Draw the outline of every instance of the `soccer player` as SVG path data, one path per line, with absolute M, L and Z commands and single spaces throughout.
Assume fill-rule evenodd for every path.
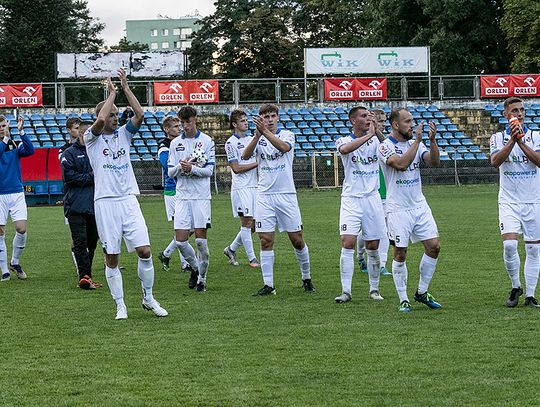
M 183 131 L 180 136 L 171 141 L 168 163 L 168 176 L 176 179 L 176 199 L 174 217 L 174 224 L 177 246 L 192 269 L 188 285 L 190 289 L 195 288 L 199 292 L 206 291 L 207 272 L 209 265 L 209 254 L 207 238 L 207 231 L 211 226 L 211 205 L 210 178 L 213 173 L 215 162 L 215 148 L 213 139 L 197 129 L 197 111 L 192 107 L 186 106 L 181 108 L 178 114 Z M 190 230 L 194 229 L 197 257 L 193 248 L 189 243 Z
M 504 264 L 511 281 L 512 289 L 506 303 L 508 307 L 514 307 L 518 305 L 519 298 L 523 293 L 520 277 L 520 258 L 518 252 L 518 235 L 522 233 L 525 244 L 526 257 L 524 266 L 525 290 L 525 296 L 524 305 L 536 308 L 540 307 L 535 297 L 535 292 L 538 280 L 540 268 L 540 175 L 539 171 L 540 163 L 540 132 L 536 132 L 524 127 L 525 110 L 523 101 L 515 96 L 504 100 L 504 116 L 508 119 L 514 117 L 518 119 L 519 123 L 510 123 L 506 130 L 492 135 L 490 142 L 491 161 L 492 165 L 499 168 L 500 178 L 500 184 L 498 197 L 499 219 L 499 226 L 503 242 L 503 254 Z
M 78 285 L 81 289 L 89 290 L 101 287 L 101 284 L 92 281 L 92 263 L 98 240 L 98 234 L 95 217 L 94 206 L 94 175 L 87 155 L 83 135 L 92 124 L 82 122 L 77 125 L 80 134 L 79 139 L 75 141 L 61 155 L 61 163 L 64 185 L 64 212 L 69 224 L 73 245 L 72 251 L 75 256 L 79 280 Z
M 180 132 L 180 121 L 178 117 L 168 116 L 164 119 L 162 127 L 167 137 L 158 144 L 158 157 L 162 167 L 163 172 L 164 198 L 167 219 L 170 223 L 174 218 L 176 187 L 176 180 L 168 176 L 168 171 L 167 164 L 169 156 L 169 148 L 172 140 L 179 136 Z M 164 271 L 169 271 L 170 267 L 170 257 L 177 247 L 174 237 L 164 251 L 159 254 L 158 257 L 161 263 Z M 179 250 L 180 261 L 182 269 L 186 271 L 192 271 L 189 265 L 185 260 Z
M 67 142 L 63 146 L 59 148 L 58 157 L 60 161 L 63 152 L 74 144 L 79 138 L 79 133 L 80 135 L 79 128 L 82 122 L 80 118 L 76 117 L 68 117 L 66 120 L 66 129 L 68 132 L 69 138 Z
M 354 253 L 357 237 L 361 231 L 367 254 L 367 264 L 369 276 L 369 298 L 379 301 L 384 299 L 379 292 L 380 261 L 378 249 L 380 240 L 387 237 L 383 207 L 378 191 L 380 170 L 377 154 L 377 149 L 380 143 L 377 134 L 375 118 L 365 107 L 358 106 L 350 109 L 349 116 L 353 131 L 351 135 L 339 138 L 336 142 L 336 147 L 341 157 L 345 174 L 341 196 L 340 217 L 341 252 L 340 263 L 340 271 L 342 287 L 342 294 L 335 298 L 336 303 L 343 303 L 351 300 L 352 279 L 354 270 Z
M 310 293 L 315 292 L 311 277 L 309 251 L 303 237 L 301 216 L 298 204 L 292 169 L 295 138 L 293 133 L 285 129 L 278 130 L 279 111 L 277 106 L 272 104 L 263 104 L 259 110 L 259 115 L 253 119 L 257 129 L 256 134 L 242 154 L 242 159 L 247 160 L 255 153 L 257 158 L 259 178 L 258 182 L 255 214 L 257 218 L 256 227 L 261 243 L 260 260 L 264 286 L 253 295 L 257 296 L 274 295 L 276 292 L 273 279 L 274 257 L 273 245 L 276 224 L 280 232 L 286 231 L 294 248 L 300 268 L 304 291 Z
M 121 68 L 118 72 L 121 87 L 128 102 L 136 114 L 123 126 L 118 129 L 118 110 L 114 103 L 116 96 L 116 89 L 110 78 L 107 78 L 107 88 L 109 93 L 107 99 L 96 106 L 97 119 L 84 135 L 87 152 L 94 173 L 95 187 L 94 201 L 96 222 L 99 236 L 106 253 L 106 266 L 105 273 L 110 292 L 117 306 L 116 320 L 128 319 L 127 308 L 124 301 L 122 277 L 118 264 L 122 238 L 123 237 L 129 252 L 136 251 L 138 256 L 138 276 L 141 282 L 143 293 L 142 307 L 153 312 L 157 317 L 164 317 L 169 313 L 153 298 L 154 270 L 147 227 L 136 196 L 140 193 L 134 174 L 129 155 L 131 139 L 141 125 L 144 115 L 141 105 L 129 87 L 125 72 Z
M 0 115 L 0 235 L 0 261 L 1 281 L 6 281 L 10 279 L 10 270 L 16 273 L 18 278 L 23 280 L 28 278 L 19 263 L 19 259 L 23 252 L 27 238 L 27 209 L 22 181 L 20 159 L 34 154 L 34 148 L 28 136 L 24 132 L 24 120 L 22 116 L 18 117 L 17 126 L 22 142 L 18 145 L 12 140 L 9 130 L 9 122 L 4 115 Z M 7 248 L 5 242 L 5 235 L 8 216 L 10 216 L 15 229 L 15 235 L 13 241 L 13 251 L 8 270 L 7 255 Z
M 224 254 L 228 257 L 229 263 L 236 266 L 238 262 L 236 258 L 236 250 L 243 245 L 245 249 L 251 267 L 259 267 L 260 265 L 255 255 L 251 233 L 253 225 L 256 199 L 257 177 L 257 163 L 254 155 L 252 155 L 246 160 L 242 160 L 242 153 L 253 137 L 246 135 L 248 128 L 248 121 L 245 112 L 241 110 L 235 110 L 231 113 L 230 120 L 230 127 L 234 132 L 232 136 L 225 142 L 225 149 L 232 175 L 231 196 L 231 200 L 233 216 L 240 218 L 241 227 L 233 242 L 228 245 L 224 250 Z
M 442 307 L 427 290 L 435 270 L 440 249 L 437 226 L 421 189 L 420 164 L 422 163 L 432 166 L 439 166 L 439 152 L 435 137 L 436 129 L 435 123 L 429 122 L 429 134 L 430 146 L 428 151 L 422 140 L 423 121 L 413 133 L 413 119 L 411 113 L 402 108 L 390 112 L 391 135 L 378 147 L 378 156 L 381 161 L 387 188 L 387 198 L 386 203 L 388 235 L 394 246 L 394 259 L 392 265 L 393 278 L 400 302 L 399 311 L 409 313 L 412 309 L 407 293 L 407 279 L 408 275 L 406 257 L 409 240 L 413 243 L 421 241 L 424 247 L 424 254 L 419 265 L 420 277 L 418 288 L 413 299 L 434 309 Z

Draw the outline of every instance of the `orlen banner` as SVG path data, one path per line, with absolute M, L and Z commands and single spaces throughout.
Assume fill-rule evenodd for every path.
M 536 74 L 537 75 L 511 75 L 511 82 L 513 89 L 513 96 L 524 97 L 522 96 L 536 97 L 540 96 L 540 75 Z
M 386 78 L 333 78 L 324 80 L 324 101 L 330 101 L 334 100 L 347 101 L 370 100 L 386 100 L 387 96 L 387 82 Z
M 512 85 L 510 78 L 510 76 L 481 76 L 481 98 L 507 98 L 513 94 Z
M 10 85 L 6 84 L 7 85 L 0 85 L 0 107 L 37 107 L 43 105 L 42 88 L 42 84 L 14 84 Z
M 219 101 L 219 97 L 218 90 L 219 88 L 217 80 L 210 80 L 206 81 L 186 81 L 164 82 L 154 82 L 154 104 L 173 104 L 196 103 L 215 103 Z

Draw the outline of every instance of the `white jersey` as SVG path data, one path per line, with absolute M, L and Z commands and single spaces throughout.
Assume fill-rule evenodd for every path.
M 500 183 L 498 199 L 499 203 L 540 203 L 540 177 L 539 168 L 533 163 L 528 158 L 518 144 L 515 144 L 506 161 L 501 164 L 499 168 L 500 178 Z M 491 136 L 490 143 L 490 152 L 492 155 L 500 151 L 503 147 L 510 139 L 510 134 L 506 131 L 496 133 Z M 525 135 L 523 140 L 526 145 L 536 152 L 540 152 L 540 132 L 536 132 L 526 129 Z
M 404 171 L 399 171 L 385 164 L 387 159 L 396 154 L 402 156 L 410 147 L 415 140 L 410 140 L 403 142 L 399 142 L 391 136 L 378 145 L 378 156 L 380 160 L 386 183 L 387 192 L 386 205 L 388 213 L 392 212 L 415 209 L 427 204 L 426 200 L 422 192 L 420 170 L 420 164 L 428 150 L 424 144 L 420 143 L 417 153 L 409 167 Z
M 188 161 L 191 155 L 195 149 L 202 149 L 206 154 L 208 161 L 204 167 L 215 166 L 215 147 L 212 138 L 199 130 L 194 138 L 189 138 L 182 134 L 171 141 L 169 149 L 168 168 L 176 167 L 182 161 Z M 181 170 L 176 177 L 176 198 L 182 200 L 206 200 L 211 199 L 210 185 L 211 177 L 202 177 L 196 176 L 191 173 L 185 173 Z
M 103 133 L 97 136 L 92 133 L 92 127 L 88 128 L 84 135 L 87 154 L 94 173 L 94 179 L 95 189 L 94 200 L 113 197 L 125 197 L 131 195 L 137 195 L 140 193 L 132 167 L 130 157 L 130 147 L 132 135 L 139 130 L 129 122 L 116 130 L 111 134 L 107 135 Z
M 344 169 L 344 178 L 341 197 L 357 197 L 359 198 L 368 196 L 378 192 L 380 182 L 379 171 L 380 173 L 379 162 L 377 151 L 380 143 L 376 136 L 371 138 L 357 149 L 347 154 L 341 153 L 340 148 L 344 145 L 353 141 L 356 137 L 352 135 L 339 138 L 336 142 L 336 148 L 340 154 Z
M 225 142 L 225 147 L 228 163 L 233 163 L 235 162 L 241 165 L 251 164 L 256 162 L 255 153 L 245 161 L 241 158 L 244 150 L 254 137 L 248 136 L 240 137 L 234 134 Z M 232 179 L 231 191 L 247 188 L 257 188 L 257 168 L 251 169 L 253 170 L 238 174 L 231 170 Z
M 285 142 L 291 147 L 287 153 L 281 152 L 270 143 L 266 137 L 261 136 L 255 150 L 257 158 L 259 172 L 259 176 L 257 194 L 264 194 L 289 193 L 296 193 L 293 177 L 293 165 L 295 137 L 293 133 L 287 130 L 280 129 L 274 136 Z

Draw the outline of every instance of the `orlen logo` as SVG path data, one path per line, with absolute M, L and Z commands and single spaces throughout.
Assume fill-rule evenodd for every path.
M 330 90 L 329 94 L 330 98 L 353 98 L 353 92 L 351 89 L 353 85 L 354 84 L 347 80 L 342 80 L 338 86 L 339 87 L 343 88 L 345 90 Z
M 500 77 L 493 81 L 500 87 L 487 87 L 485 90 L 486 95 L 499 95 L 503 96 L 509 94 L 509 89 L 506 85 L 508 81 L 506 78 Z
M 213 91 L 214 87 L 211 83 L 207 82 L 203 82 L 199 87 L 199 88 L 202 92 L 195 93 L 191 93 L 190 96 L 190 101 L 213 101 L 215 100 L 215 96 Z
M 159 101 L 162 102 L 183 102 L 184 100 L 184 95 L 182 91 L 183 90 L 182 86 L 178 83 L 173 83 L 169 86 L 168 91 L 168 93 L 160 94 L 159 97 Z
M 109 149 L 104 149 L 103 151 L 103 155 L 107 157 L 112 157 L 114 161 L 115 160 L 118 159 L 123 156 L 126 155 L 126 151 L 123 147 L 116 152 L 116 153 L 112 151 Z
M 526 77 L 523 81 L 526 86 L 517 87 L 517 85 L 514 89 L 514 93 L 517 95 L 536 95 L 538 90 L 536 86 L 533 86 L 536 82 L 534 78 L 532 77 Z

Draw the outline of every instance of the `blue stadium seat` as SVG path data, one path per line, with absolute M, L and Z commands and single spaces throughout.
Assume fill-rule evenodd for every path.
M 279 120 L 282 122 L 289 122 L 291 121 L 291 117 L 288 115 L 284 114 L 284 115 L 279 116 Z
M 322 127 L 327 128 L 333 127 L 333 124 L 329 121 L 324 121 L 321 123 Z
M 42 121 L 42 116 L 38 114 L 31 114 L 30 116 L 30 120 L 33 121 Z
M 67 116 L 65 114 L 59 113 L 55 115 L 55 120 L 64 120 L 64 122 L 67 118 Z
M 451 139 L 448 140 L 448 141 L 451 146 L 459 146 L 461 145 L 460 140 L 461 139 L 457 139 L 453 138 Z
M 296 124 L 294 122 L 290 121 L 286 123 L 285 128 L 290 129 L 296 128 Z
M 307 142 L 307 137 L 303 135 L 300 135 L 296 136 L 296 142 L 299 143 L 303 143 Z
M 306 129 L 302 129 L 302 134 L 307 135 L 305 136 L 313 135 L 314 133 L 312 129 L 310 128 L 304 128 Z
M 153 155 L 157 154 L 158 150 L 158 147 L 157 146 L 154 146 L 150 147 L 150 150 L 151 154 L 155 154 Z
M 296 135 L 301 135 L 301 130 L 297 128 L 293 128 L 292 130 L 291 128 L 292 133 Z
M 333 141 L 328 141 L 325 143 L 327 148 L 331 150 L 335 150 L 336 148 L 335 142 Z
M 409 106 L 406 108 L 413 110 L 411 109 L 415 109 L 418 112 L 425 112 L 427 111 L 426 107 L 422 105 L 417 105 L 419 106 Z
M 336 107 L 334 110 L 336 114 L 344 114 L 348 113 L 348 110 L 342 107 Z
M 488 157 L 485 153 L 481 152 L 482 153 L 476 153 L 476 159 L 477 159 L 481 160 L 486 159 L 487 161 Z
M 144 117 L 145 119 L 154 117 L 153 113 L 149 111 L 144 111 Z
M 59 119 L 57 120 L 58 126 L 63 127 L 67 126 L 66 125 L 66 120 Z
M 153 118 L 147 118 L 145 121 L 146 124 L 149 125 L 157 125 L 158 123 L 156 118 L 152 117 Z
M 298 122 L 304 121 L 303 118 L 304 117 L 298 114 L 294 114 L 296 115 L 292 115 L 291 118 L 293 121 Z
M 495 106 L 492 104 L 487 104 L 484 106 L 484 110 L 491 111 L 495 110 Z
M 139 131 L 140 132 L 149 132 L 150 130 L 149 126 L 147 126 L 143 124 L 143 125 L 140 126 Z
M 287 114 L 292 115 L 298 115 L 298 111 L 294 108 L 290 108 L 288 109 L 287 110 Z
M 136 148 L 133 146 L 131 146 L 130 149 L 130 154 L 136 154 Z
M 161 126 L 157 125 L 151 125 L 150 127 L 150 131 L 154 132 L 158 132 L 162 131 L 162 130 Z
M 475 144 L 470 140 L 471 139 L 466 138 L 461 140 L 461 144 L 465 146 L 471 146 Z
M 315 143 L 320 141 L 319 137 L 316 135 L 310 135 L 308 138 L 308 142 Z
M 332 141 L 332 137 L 328 135 L 322 135 L 321 137 L 321 141 L 326 142 L 330 142 Z
M 143 140 L 141 139 L 136 139 L 138 140 L 133 140 L 133 146 L 139 147 L 140 146 L 144 146 L 145 144 Z
M 312 144 L 310 143 L 302 143 L 301 147 L 302 147 L 303 150 L 313 150 L 314 148 Z
M 433 113 L 434 118 L 440 119 L 444 119 L 446 118 L 445 114 L 439 111 Z
M 136 154 L 131 154 L 130 156 L 130 160 L 133 161 L 139 161 L 139 156 Z
M 459 153 L 451 153 L 450 156 L 451 159 L 456 160 L 463 160 L 463 156 Z
M 450 160 L 450 159 L 449 155 L 445 153 L 446 154 L 440 154 L 440 160 L 442 161 L 446 161 Z
M 438 145 L 441 147 L 445 147 L 449 145 L 448 141 L 444 139 L 442 139 L 438 141 Z
M 504 117 L 499 117 L 498 119 L 498 123 L 501 124 L 508 124 L 508 119 Z
M 45 126 L 48 127 L 58 126 L 57 122 L 54 120 L 48 120 L 46 121 L 45 122 Z
M 43 148 L 53 148 L 54 146 L 53 142 L 49 141 L 45 141 L 47 142 L 43 142 L 42 145 Z
M 92 114 L 88 113 L 82 113 L 80 116 L 80 118 L 84 121 L 92 121 L 94 118 Z
M 336 141 L 342 137 L 343 137 L 342 135 L 338 134 L 333 136 L 333 140 Z
M 313 121 L 309 123 L 309 126 L 313 129 L 320 128 L 321 126 L 319 122 L 317 121 Z
M 453 124 L 447 126 L 448 131 L 454 132 L 458 131 L 458 129 L 457 125 Z
M 540 129 L 540 126 L 536 123 L 532 123 L 529 125 L 529 129 L 531 130 L 535 130 L 535 131 Z
M 449 132 L 446 132 L 446 131 L 441 134 L 441 137 L 445 139 L 449 139 L 453 138 L 453 133 Z
M 325 109 L 324 107 L 322 113 L 326 115 L 332 114 L 334 113 L 334 109 L 329 107 L 325 107 Z
M 311 121 L 315 120 L 314 116 L 310 114 L 305 114 L 303 117 L 305 121 Z
M 314 145 L 315 149 L 320 150 L 324 150 L 326 148 L 325 143 L 320 142 L 316 142 Z
M 155 117 L 158 118 L 164 118 L 165 114 L 163 111 L 158 111 L 154 113 Z
M 339 116 L 336 114 L 329 114 L 327 117 L 328 120 L 330 121 L 334 121 L 339 120 Z
M 137 150 L 139 154 L 144 154 L 149 153 L 149 151 L 148 147 L 144 146 L 139 146 L 141 147 L 136 147 Z
M 153 139 L 150 139 L 146 140 L 146 145 L 149 147 L 157 146 L 158 144 L 157 140 Z
M 51 141 L 51 138 L 49 134 L 43 134 L 39 136 L 39 140 L 43 142 L 47 141 Z
M 539 124 L 540 124 L 540 116 L 536 116 L 538 117 L 533 117 L 532 120 L 532 122 Z
M 43 183 L 39 183 L 34 186 L 34 193 L 38 195 L 48 194 L 47 184 Z
M 60 129 L 57 127 L 50 127 L 48 130 L 50 134 L 57 134 L 61 133 Z
M 480 147 L 476 145 L 474 145 L 469 147 L 469 151 L 473 153 L 480 153 L 481 151 Z
M 331 128 L 327 128 L 327 134 L 331 135 L 335 135 L 339 133 L 337 129 L 338 128 L 332 127 Z
M 37 128 L 36 129 L 36 134 L 46 134 L 48 133 L 46 128 L 44 127 L 39 127 Z
M 304 108 L 300 108 L 298 111 L 299 114 L 305 116 L 305 115 L 309 115 L 310 113 L 308 109 Z
M 433 119 L 433 114 L 434 113 L 430 112 L 427 111 L 422 113 L 422 118 L 425 119 Z
M 442 119 L 440 123 L 443 125 L 449 125 L 454 123 L 450 120 L 451 119 L 445 117 L 445 118 Z
M 145 132 L 141 132 L 141 137 L 144 139 L 149 139 L 154 138 L 153 134 L 151 133 L 153 132 L 147 131 L 143 131 Z
M 295 152 L 295 156 L 301 158 L 307 157 L 307 154 L 303 151 L 297 151 L 299 152 Z
M 436 112 L 439 111 L 438 107 L 434 105 L 430 105 L 427 109 L 428 111 L 434 113 L 432 112 Z
M 284 127 L 283 123 L 279 122 L 278 121 L 277 128 L 278 130 L 283 129 L 284 129 Z
M 494 110 L 490 112 L 491 116 L 492 117 L 496 117 L 494 118 L 501 117 L 502 117 L 502 113 L 501 112 L 497 110 Z
M 348 119 L 348 114 L 346 113 L 341 114 L 339 116 L 340 120 L 347 121 Z
M 334 127 L 336 128 L 340 128 L 345 127 L 345 123 L 344 125 L 343 121 L 335 121 L 334 123 Z
M 456 150 L 459 153 L 467 153 L 469 152 L 468 147 L 464 146 L 461 146 L 461 145 L 457 147 Z M 448 152 L 448 149 L 447 150 Z
M 326 120 L 326 115 L 322 114 L 319 114 L 315 115 L 315 120 L 316 120 L 321 122 Z
M 475 154 L 471 153 L 466 153 L 462 155 L 465 160 L 472 160 L 476 159 Z
M 346 127 L 343 127 L 339 128 L 339 134 L 344 135 L 349 135 L 350 133 L 349 129 Z
M 441 152 L 443 151 L 447 153 L 456 152 L 461 152 L 457 150 L 452 146 L 448 146 L 443 149 L 444 148 L 439 147 L 439 151 Z
M 56 133 L 58 134 L 53 134 L 52 136 L 52 140 L 55 141 L 64 141 L 64 138 L 62 134 L 60 134 Z
M 318 108 L 315 107 L 311 109 L 310 112 L 313 115 L 321 114 L 321 110 Z
M 464 133 L 460 131 L 454 133 L 454 138 L 456 138 L 461 139 L 466 137 Z
M 324 135 L 326 134 L 326 130 L 324 128 L 320 127 L 321 128 L 316 128 L 314 129 L 315 133 L 315 134 L 320 135 Z
M 436 126 L 437 131 L 440 132 L 446 132 L 447 129 L 445 125 L 440 124 Z
M 35 127 L 33 128 L 40 127 L 44 127 L 44 122 L 42 121 L 36 121 L 31 124 Z
M 154 159 L 154 158 L 151 154 L 147 153 L 148 154 L 143 154 L 142 156 L 142 160 L 145 161 L 153 161 Z
M 411 112 L 411 114 L 413 118 L 414 119 L 418 121 L 419 120 L 423 117 L 422 116 L 420 113 L 413 111 L 415 112 Z
M 309 127 L 307 123 L 307 122 L 302 121 L 297 123 L 297 128 L 302 129 L 308 128 Z

